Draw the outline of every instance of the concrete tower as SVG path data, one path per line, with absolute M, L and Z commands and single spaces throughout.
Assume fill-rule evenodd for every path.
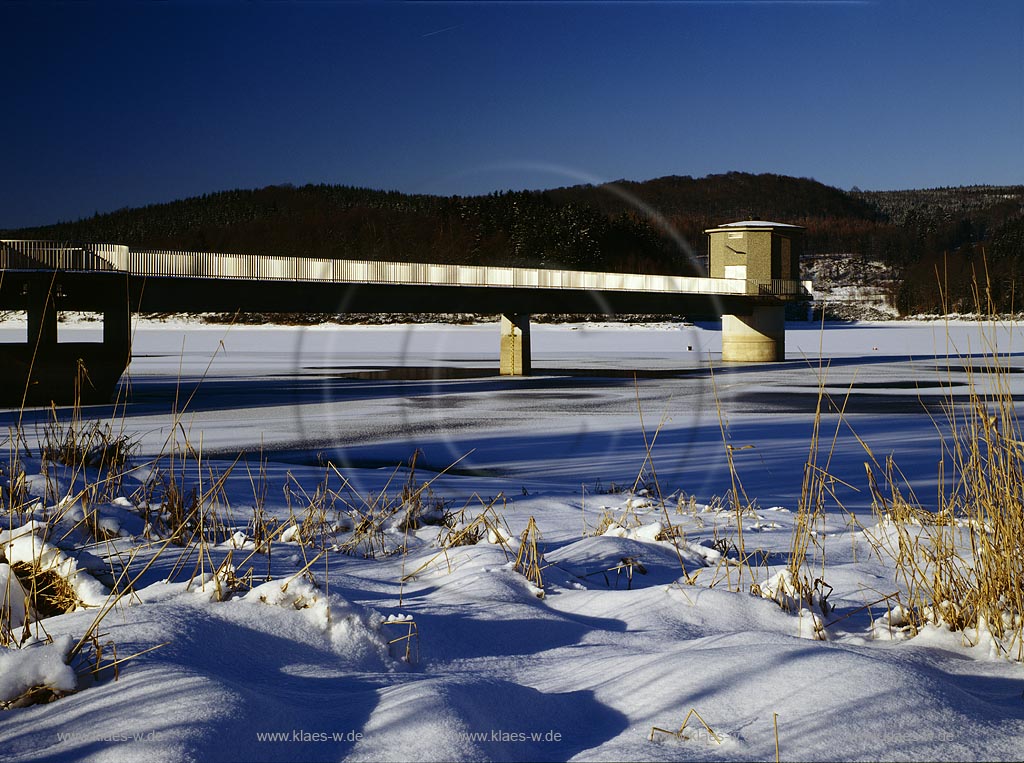
M 741 279 L 747 281 L 747 292 L 768 298 L 796 293 L 800 282 L 799 263 L 804 227 L 765 221 L 741 221 L 706 230 L 709 237 L 709 275 L 714 278 Z M 749 313 L 722 316 L 722 361 L 756 362 L 785 360 L 785 307 L 780 304 L 765 304 L 751 299 Z

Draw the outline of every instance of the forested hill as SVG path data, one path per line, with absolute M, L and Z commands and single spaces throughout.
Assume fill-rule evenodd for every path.
M 859 199 L 841 190 L 807 179 L 769 174 L 754 175 L 736 172 L 699 178 L 687 176 L 669 176 L 641 182 L 622 180 L 603 186 L 576 186 L 548 192 L 557 200 L 578 202 L 597 207 L 609 215 L 637 208 L 637 201 L 669 220 L 706 219 L 709 227 L 725 221 L 752 219 L 794 220 L 837 219 L 882 220 L 881 216 L 870 201 Z
M 349 258 L 496 264 L 538 264 L 586 269 L 685 272 L 691 263 L 667 231 L 670 225 L 701 255 L 706 247 L 703 229 L 738 219 L 772 219 L 811 226 L 812 245 L 830 248 L 829 238 L 848 239 L 851 230 L 871 231 L 883 217 L 868 203 L 815 181 L 772 175 L 731 173 L 703 178 L 667 177 L 640 183 L 624 181 L 602 186 L 577 186 L 546 191 L 497 193 L 478 197 L 436 197 L 329 185 L 273 186 L 257 190 L 235 190 L 105 214 L 75 222 L 7 233 L 11 236 L 118 242 L 139 248 L 206 250 Z
M 810 255 L 851 254 L 887 264 L 900 274 L 897 298 L 901 311 L 935 310 L 940 300 L 934 271 L 939 264 L 952 276 L 950 291 L 969 296 L 969 279 L 982 251 L 986 252 L 999 301 L 1024 290 L 1024 186 L 957 188 L 886 192 L 847 192 L 807 179 L 768 174 L 727 173 L 699 178 L 672 176 L 641 182 L 624 181 L 600 186 L 582 185 L 544 191 L 508 192 L 472 197 L 412 195 L 333 185 L 283 186 L 227 191 L 37 228 L 1 231 L 0 237 L 114 242 L 142 248 L 256 253 L 344 258 L 542 266 L 615 271 L 692 273 L 695 269 L 686 249 L 703 256 L 707 244 L 702 230 L 737 219 L 769 219 L 806 226 L 806 250 Z
M 643 216 L 632 214 L 606 215 L 596 208 L 569 202 L 558 202 L 545 192 L 509 192 L 477 197 L 444 197 L 406 194 L 332 185 L 306 185 L 220 192 L 169 203 L 119 211 L 69 223 L 10 232 L 17 236 L 125 243 L 133 247 L 382 260 L 472 264 L 534 265 L 578 269 L 636 270 L 686 272 L 687 257 L 651 227 Z

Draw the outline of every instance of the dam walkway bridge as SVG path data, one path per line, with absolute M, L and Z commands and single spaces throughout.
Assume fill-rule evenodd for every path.
M 26 342 L 0 344 L 0 352 L 13 372 L 0 383 L 0 404 L 41 404 L 107 400 L 131 359 L 131 313 L 148 312 L 361 313 L 471 313 L 500 315 L 500 371 L 507 376 L 530 374 L 530 315 L 539 313 L 616 314 L 651 314 L 723 317 L 723 360 L 766 361 L 783 359 L 785 346 L 783 312 L 786 302 L 806 298 L 805 286 L 794 279 L 719 278 L 529 268 L 393 262 L 202 252 L 137 250 L 118 244 L 72 244 L 48 241 L 2 240 L 0 244 L 0 309 L 25 311 L 27 318 Z M 82 311 L 103 313 L 103 342 L 58 343 L 57 312 Z

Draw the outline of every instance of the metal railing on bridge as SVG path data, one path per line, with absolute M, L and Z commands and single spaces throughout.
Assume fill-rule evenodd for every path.
M 768 282 L 751 281 L 751 284 L 756 286 L 756 293 L 766 296 L 783 297 L 794 297 L 808 293 L 806 283 L 800 281 L 777 279 L 773 279 Z
M 0 241 L 0 269 L 23 269 L 122 271 L 136 276 L 298 281 L 346 283 L 528 288 L 734 295 L 796 296 L 801 288 L 800 282 L 776 280 L 767 283 L 737 279 L 506 267 L 350 260 L 305 257 L 156 250 L 131 250 L 127 246 L 111 244 L 67 244 L 39 241 Z
M 284 280 L 381 284 L 440 285 L 485 287 L 517 287 L 562 289 L 745 294 L 749 291 L 745 281 L 733 279 L 713 279 L 697 277 L 467 265 L 392 262 L 171 251 L 130 251 L 125 269 L 137 275 L 218 278 L 239 278 L 257 280 Z
M 0 268 L 16 270 L 65 270 L 112 271 L 121 269 L 115 263 L 127 257 L 129 249 L 127 246 L 110 244 L 84 244 L 44 241 L 22 240 L 0 240 Z

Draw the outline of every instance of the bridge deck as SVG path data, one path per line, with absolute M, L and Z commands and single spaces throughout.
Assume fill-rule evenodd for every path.
M 217 279 L 276 282 L 295 282 L 458 287 L 580 290 L 687 295 L 755 296 L 793 296 L 799 292 L 799 283 L 787 281 L 757 282 L 738 279 L 507 267 L 433 264 L 177 251 L 132 250 L 125 246 L 108 244 L 64 245 L 49 242 L 0 240 L 0 270 L 21 270 L 119 272 L 143 278 Z
M 723 316 L 723 359 L 761 362 L 784 358 L 784 302 L 801 296 L 799 282 L 558 270 L 548 269 L 340 260 L 312 258 L 169 251 L 133 251 L 123 245 L 97 244 L 74 245 L 34 241 L 0 241 L 0 307 L 27 311 L 27 341 L 0 346 L 0 362 L 15 370 L 0 381 L 0 401 L 12 404 L 76 401 L 83 392 L 77 381 L 81 366 L 88 370 L 92 400 L 107 400 L 130 359 L 132 312 L 437 313 L 501 314 L 500 370 L 503 375 L 529 375 L 529 316 L 537 313 L 636 314 Z M 57 314 L 64 309 L 103 312 L 103 343 L 79 346 L 59 343 Z

